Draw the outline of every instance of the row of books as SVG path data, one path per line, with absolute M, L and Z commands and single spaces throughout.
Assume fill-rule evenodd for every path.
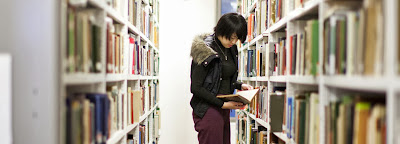
M 67 113 L 67 119 L 66 123 L 67 133 L 67 143 L 81 143 L 85 144 L 92 143 L 103 143 L 116 132 L 124 129 L 129 125 L 139 122 L 139 117 L 144 114 L 145 111 L 149 111 L 158 101 L 158 83 L 154 82 L 147 87 L 143 87 L 138 90 L 134 90 L 129 87 L 126 96 L 118 85 L 108 85 L 105 94 L 99 93 L 79 93 L 68 96 L 66 101 Z
M 124 43 L 126 42 L 122 33 L 122 31 L 123 25 L 119 24 L 114 24 L 112 19 L 107 17 L 105 21 L 106 21 L 107 28 L 106 35 L 106 57 L 107 55 L 106 61 L 107 65 L 106 70 L 107 68 L 107 73 L 124 73 L 125 69 L 124 64 L 124 52 Z
M 288 96 L 285 102 L 284 121 L 283 125 L 284 129 L 283 130 L 287 135 L 287 137 L 293 139 L 297 143 L 302 144 L 309 143 L 311 144 L 319 142 L 319 119 L 318 106 L 319 102 L 318 93 L 314 92 L 298 92 L 293 96 Z
M 112 127 L 110 127 L 113 120 L 112 118 L 114 107 L 110 105 L 114 99 L 113 97 L 106 94 L 94 93 L 89 93 L 87 94 L 77 94 L 69 96 L 66 102 L 67 108 L 66 131 L 66 143 L 88 144 L 91 143 L 105 143 L 112 133 Z
M 154 119 L 153 124 L 154 122 L 153 127 L 153 132 L 152 137 L 153 135 L 153 139 L 155 142 L 155 144 L 157 144 L 160 137 L 161 121 L 161 112 L 159 108 L 157 108 L 153 114 L 153 121 Z
M 152 30 L 150 31 L 150 35 L 149 40 L 153 42 L 155 47 L 159 48 L 159 25 L 157 24 L 153 21 L 150 22 L 152 22 L 150 27 Z M 159 22 L 159 5 L 160 5 L 158 0 L 149 0 L 149 3 L 151 7 L 151 14 L 153 18 L 152 19 L 157 21 L 158 24 Z
M 264 32 L 271 26 L 287 15 L 289 8 L 291 11 L 297 8 L 303 7 L 305 3 L 310 0 L 288 0 L 290 1 L 282 0 L 263 0 L 257 1 L 256 7 L 253 12 L 248 10 L 252 4 L 255 2 L 252 0 L 243 0 L 238 2 L 238 7 L 237 11 L 241 14 L 247 16 L 248 30 L 248 36 L 247 41 L 249 42 L 256 37 Z M 287 10 L 286 5 L 290 5 L 289 6 Z M 268 19 L 268 15 L 269 17 L 271 19 Z
M 143 100 L 144 102 L 142 91 L 140 90 L 132 90 L 132 88 L 130 87 L 128 87 L 127 96 L 127 115 L 128 113 L 127 119 L 128 126 L 130 124 L 135 124 L 133 123 L 139 122 L 139 117 L 144 114 L 143 109 Z
M 256 13 L 256 18 L 258 22 L 257 24 L 256 22 L 257 27 L 256 32 L 257 34 L 261 34 L 267 30 L 268 26 L 268 0 L 260 0 L 257 6 Z
M 128 143 L 126 144 L 145 144 L 145 135 L 146 137 L 145 133 L 146 125 L 141 124 L 138 126 L 139 132 L 138 136 L 135 136 L 135 134 L 130 134 L 128 133 L 126 142 Z
M 300 21 L 294 22 L 299 25 L 298 30 L 291 36 L 287 40 L 285 36 L 287 34 L 279 32 L 275 34 L 279 36 L 276 42 L 272 41 L 265 44 L 269 51 L 269 74 L 274 76 L 290 74 L 288 75 L 318 75 L 318 60 L 319 55 L 318 48 L 318 20 L 309 20 L 307 21 Z M 303 25 L 306 28 L 302 29 Z
M 286 41 L 287 43 L 286 37 L 283 36 L 279 38 L 278 39 L 276 43 L 272 42 L 271 42 L 265 45 L 270 48 L 270 53 L 269 72 L 270 74 L 275 76 L 280 75 L 285 75 L 286 73 L 286 56 L 287 46 Z M 272 50 L 272 54 L 271 52 Z M 272 59 L 273 57 L 273 61 Z
M 67 10 L 67 48 L 65 54 L 66 61 L 65 66 L 66 73 L 100 73 L 105 66 L 107 73 L 124 73 L 128 70 L 126 64 L 124 64 L 125 60 L 126 52 L 123 51 L 127 49 L 127 43 L 131 42 L 127 35 L 123 34 L 123 25 L 115 23 L 111 18 L 105 16 L 100 10 L 94 9 L 83 9 L 69 6 Z M 137 46 L 135 50 L 139 50 L 128 54 L 128 56 L 135 54 L 136 57 L 141 58 L 136 60 L 143 60 L 143 63 L 134 63 L 137 68 L 135 73 L 131 73 L 129 74 L 146 75 L 153 75 L 158 73 L 158 54 L 151 50 L 143 44 L 138 46 L 137 41 L 133 40 Z M 106 42 L 106 64 L 102 63 L 101 49 L 105 38 Z M 151 39 L 158 42 L 158 27 L 152 27 L 155 33 L 151 35 Z M 106 25 L 106 33 L 104 35 L 102 26 L 105 21 Z M 134 36 L 129 36 L 132 38 L 137 38 Z M 146 49 L 141 53 L 140 53 L 142 49 Z M 152 63 L 155 60 L 157 64 Z M 157 57 L 153 58 L 155 54 Z
M 151 11 L 153 16 L 155 16 L 155 18 L 159 23 L 159 5 L 160 5 L 158 0 L 149 0 L 149 4 L 151 7 Z
M 137 27 L 139 27 L 137 21 L 138 19 L 140 23 L 140 28 L 139 30 L 148 38 L 154 43 L 155 47 L 158 47 L 159 32 L 159 28 L 156 24 L 154 20 L 155 19 L 159 20 L 159 3 L 154 0 L 149 0 L 149 6 L 144 5 L 143 1 L 139 2 L 136 0 L 128 0 L 128 19 L 130 23 Z M 141 5 L 140 11 L 139 9 L 139 5 Z
M 324 36 L 323 40 L 324 44 L 324 59 L 323 61 L 325 74 L 330 75 L 383 75 L 384 63 L 383 57 L 385 49 L 383 43 L 383 10 L 381 1 L 374 1 L 372 2 L 364 2 L 363 7 L 357 9 L 345 8 L 342 7 L 338 9 L 324 21 Z
M 150 41 L 151 41 L 155 44 L 153 45 L 159 49 L 159 27 L 157 26 L 153 26 L 153 30 L 151 35 L 150 36 Z
M 160 110 L 158 107 L 151 116 L 150 114 L 150 116 L 152 120 L 147 122 L 150 127 L 147 134 L 148 134 L 148 140 L 147 138 L 148 143 L 157 144 L 159 141 L 159 136 L 160 138 L 159 132 L 161 124 L 160 115 Z M 151 128 L 151 132 L 150 130 Z
M 295 21 L 296 29 L 294 35 L 289 37 L 289 57 L 288 55 L 289 61 L 289 75 L 314 75 L 312 76 L 318 75 L 319 47 L 319 27 L 318 20 L 309 20 L 305 21 Z
M 250 6 L 251 6 L 258 0 L 238 0 L 237 7 L 237 12 L 241 14 L 246 14 L 249 10 Z
M 258 35 L 261 33 L 257 33 L 257 24 L 260 22 L 258 22 L 254 13 L 250 13 L 247 19 L 247 28 L 248 26 L 247 30 L 248 34 L 247 32 L 247 41 L 249 42 L 253 39 Z
M 256 46 L 250 46 L 252 47 L 248 50 L 245 50 L 245 52 L 241 57 L 239 61 L 240 63 L 240 70 L 243 70 L 243 76 L 251 77 L 262 76 L 266 76 L 265 72 L 266 70 L 266 55 L 265 57 L 266 50 L 262 45 L 258 45 Z M 243 68 L 242 66 L 243 64 Z
M 267 18 L 267 0 L 257 1 L 259 2 L 255 5 L 255 9 L 249 13 L 248 12 L 250 11 L 242 11 L 245 9 L 242 9 L 242 5 L 247 5 L 243 3 L 253 3 L 253 1 L 251 0 L 245 0 L 241 3 L 239 4 L 238 9 L 238 13 L 243 15 L 246 16 L 248 29 L 247 40 L 247 42 L 249 42 L 259 35 L 263 33 L 267 28 L 268 19 Z
M 248 108 L 250 108 L 247 110 L 257 118 L 262 120 L 270 124 L 270 132 L 283 132 L 289 138 L 293 139 L 297 143 L 318 143 L 319 134 L 318 99 L 318 94 L 314 92 L 296 92 L 294 96 L 287 96 L 286 91 L 286 87 L 282 87 L 274 86 L 268 96 L 267 92 L 262 90 L 258 96 L 254 98 Z M 274 140 L 271 135 L 271 143 Z M 240 124 L 240 117 L 239 122 Z
M 237 116 L 237 142 L 238 144 L 247 143 L 247 116 L 243 113 L 238 113 Z
M 139 6 L 138 8 L 138 4 L 137 0 L 128 0 L 128 21 L 135 26 L 137 26 L 137 16 L 138 16 L 137 14 L 138 10 Z
M 154 49 L 150 49 L 146 46 L 138 43 L 140 42 L 135 39 L 137 37 L 133 34 L 130 34 L 129 39 L 129 49 L 128 70 L 128 74 L 139 75 L 144 75 L 149 76 L 158 75 L 159 67 L 159 54 Z
M 254 88 L 256 89 L 260 89 L 259 94 L 254 97 L 249 106 L 249 112 L 254 115 L 257 117 L 255 118 L 259 118 L 267 122 L 269 121 L 269 103 L 268 105 L 269 100 L 267 88 L 265 86 L 261 86 L 259 87 Z
M 276 23 L 283 18 L 288 14 L 288 10 L 286 6 L 286 5 L 288 1 L 284 0 L 270 0 L 267 2 L 269 2 L 268 4 L 270 7 L 268 14 L 270 19 L 268 20 L 269 22 L 269 27 Z
M 146 128 L 147 126 L 143 124 L 140 124 L 139 127 L 139 135 L 137 139 L 138 140 L 138 144 L 146 144 L 147 140 L 146 142 L 146 135 L 148 135 L 146 132 Z
M 143 83 L 140 84 L 140 89 L 136 90 L 134 90 L 130 87 L 128 87 L 128 93 L 130 92 L 132 95 L 133 99 L 129 100 L 133 102 L 132 107 L 133 109 L 138 108 L 139 108 L 139 115 L 142 115 L 146 113 L 144 112 L 151 110 L 154 106 L 159 100 L 159 91 L 158 82 L 156 81 L 152 82 L 149 82 L 147 86 Z M 128 116 L 136 116 L 136 111 L 130 111 L 132 112 L 128 112 Z M 139 97 L 140 99 L 140 101 L 136 101 Z M 134 121 L 131 123 L 136 122 L 138 122 L 133 119 Z M 136 96 L 139 95 L 141 96 Z
M 154 28 L 154 20 L 150 12 L 150 7 L 142 7 L 141 12 L 140 20 L 141 18 L 140 31 L 148 38 L 150 38 L 150 33 L 151 35 L 153 30 L 154 30 L 153 26 Z
M 325 133 L 326 139 L 325 143 L 329 144 L 338 143 L 370 144 L 382 144 L 386 143 L 386 130 L 387 132 L 385 99 L 378 95 L 378 98 L 370 97 L 371 95 L 347 94 L 342 94 L 339 98 L 332 101 L 325 108 Z
M 147 103 L 146 100 L 143 100 L 144 111 L 148 111 L 152 108 L 158 103 L 159 99 L 159 85 L 158 81 L 152 81 L 154 82 L 149 82 L 147 86 L 141 86 L 143 95 L 143 99 L 145 97 L 149 98 L 148 99 Z M 145 103 L 146 101 L 146 105 Z
M 106 87 L 106 93 L 109 98 L 110 102 L 109 106 L 110 114 L 110 120 L 109 118 L 110 126 L 109 124 L 110 130 L 110 136 L 114 133 L 119 130 L 124 129 L 127 124 L 126 120 L 125 119 L 126 116 L 124 115 L 125 113 L 124 107 L 125 105 L 125 99 L 124 101 L 125 96 L 124 94 L 118 85 L 110 85 Z
M 309 20 L 305 21 L 296 21 L 296 30 L 293 35 L 289 37 L 288 46 L 287 48 L 286 43 L 287 41 L 285 37 L 278 38 L 277 42 L 272 41 L 264 45 L 266 46 L 256 44 L 256 46 L 251 46 L 249 50 L 247 50 L 247 55 L 242 55 L 244 62 L 245 68 L 245 73 L 247 77 L 260 76 L 265 76 L 266 50 L 269 49 L 269 64 L 270 66 L 269 71 L 270 75 L 286 75 L 286 62 L 288 57 L 289 65 L 288 69 L 289 75 L 318 75 L 318 60 L 319 55 L 318 48 L 319 37 L 318 30 L 318 20 Z M 286 56 L 287 55 L 286 51 L 289 51 L 289 56 Z M 257 46 L 261 48 L 255 48 Z M 258 74 L 260 70 L 261 74 Z
M 283 87 L 274 87 L 271 93 L 268 96 L 268 91 L 266 87 L 264 86 L 260 86 L 260 93 L 255 97 L 253 99 L 251 103 L 248 108 L 249 112 L 255 116 L 255 117 L 260 119 L 271 125 L 271 131 L 281 131 L 283 118 L 282 116 L 285 97 L 283 91 L 286 89 Z
M 151 143 L 156 144 L 158 143 L 160 126 L 160 110 L 158 109 L 157 108 L 151 116 L 152 122 L 152 124 L 149 120 L 148 123 L 141 123 L 138 128 L 138 135 L 132 134 L 128 134 L 126 140 L 128 144 L 142 144 Z M 150 133 L 150 128 L 152 131 L 151 136 Z M 149 139 L 146 139 L 146 135 L 147 137 Z M 147 132 L 146 130 L 147 127 Z M 152 136 L 151 138 L 149 137 Z
M 273 92 L 269 96 L 266 86 L 261 86 L 256 88 L 260 90 L 258 95 L 256 95 L 246 109 L 249 113 L 255 116 L 255 118 L 260 119 L 266 122 L 266 123 L 270 123 L 271 127 L 270 132 L 282 131 L 283 114 L 285 97 L 283 92 L 278 91 L 284 91 L 285 87 L 274 87 Z M 248 131 L 250 135 L 250 143 L 259 144 L 267 143 L 267 137 L 268 133 L 266 128 L 262 126 L 256 126 L 254 120 L 251 120 Z M 243 114 L 239 114 L 238 119 L 238 141 L 244 140 L 244 143 L 247 139 L 244 138 L 243 135 L 247 135 L 247 132 L 245 130 L 241 130 L 241 128 L 246 127 L 246 122 L 247 118 Z
M 79 9 L 72 7 L 68 7 L 67 14 L 68 12 L 67 21 L 67 36 L 66 63 L 66 72 L 71 73 L 78 73 L 76 72 L 85 73 L 96 73 L 100 72 L 102 68 L 101 57 L 101 51 L 102 36 L 101 38 L 102 31 L 101 24 L 101 20 L 93 18 L 98 16 L 102 14 L 98 10 Z
M 380 14 L 382 14 L 380 7 L 381 3 L 376 3 L 379 7 L 373 8 L 366 6 L 357 10 L 348 9 L 342 10 L 338 10 L 324 21 L 324 33 L 323 41 L 324 45 L 323 60 L 323 69 L 325 74 L 330 75 L 344 74 L 345 75 L 382 75 L 384 67 L 383 52 L 384 51 L 383 42 L 382 26 Z M 277 70 L 275 75 L 282 75 L 286 74 L 286 57 L 289 57 L 288 75 L 318 75 L 319 54 L 318 49 L 319 36 L 318 29 L 319 25 L 317 20 L 309 20 L 305 21 L 295 21 L 295 33 L 289 37 L 288 42 L 289 49 L 286 48 L 286 38 L 279 39 L 277 43 L 269 42 L 275 45 L 276 58 L 275 63 Z M 250 24 L 255 14 L 250 14 L 249 21 L 249 32 L 248 39 L 254 38 L 255 35 L 251 33 L 255 24 Z M 286 50 L 289 50 L 289 56 L 286 56 Z M 373 12 L 376 12 L 378 16 L 374 15 Z M 367 19 L 372 21 L 367 23 Z M 251 51 L 248 51 L 249 55 L 251 55 Z M 247 76 L 252 76 L 251 72 Z M 375 25 L 369 24 L 374 23 Z
M 325 143 L 331 144 L 338 143 L 386 143 L 386 132 L 385 99 L 371 97 L 371 95 L 357 96 L 357 94 L 342 94 L 333 98 L 329 105 L 325 106 Z M 282 96 L 287 98 L 283 101 L 284 105 L 282 114 L 272 114 L 275 112 L 281 113 L 279 108 L 282 106 L 276 106 L 281 102 L 274 101 L 271 94 L 271 107 L 275 108 L 270 112 L 271 122 L 271 132 L 280 131 L 286 133 L 287 137 L 299 144 L 308 143 L 319 143 L 320 133 L 319 114 L 319 94 L 315 92 L 297 92 L 292 96 L 286 96 L 285 92 Z M 279 129 L 279 124 L 277 128 L 276 125 L 275 120 L 282 121 L 281 125 L 283 129 Z
M 250 127 L 250 144 L 266 144 L 268 141 L 268 133 L 266 128 L 262 126 L 256 126 L 255 121 L 256 120 L 251 120 Z

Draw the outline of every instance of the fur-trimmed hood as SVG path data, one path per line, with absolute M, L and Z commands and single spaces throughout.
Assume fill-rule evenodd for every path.
M 200 64 L 209 57 L 217 54 L 217 52 L 213 50 L 210 46 L 213 41 L 213 37 L 215 37 L 211 34 L 202 34 L 195 36 L 195 37 L 192 43 L 191 51 L 190 55 L 195 63 Z

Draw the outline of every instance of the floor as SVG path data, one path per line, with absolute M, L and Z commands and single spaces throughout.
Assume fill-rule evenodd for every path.
M 231 132 L 231 144 L 236 144 L 237 142 L 237 132 L 236 125 L 237 127 L 236 123 L 236 119 L 235 118 L 231 118 L 231 124 L 230 122 Z

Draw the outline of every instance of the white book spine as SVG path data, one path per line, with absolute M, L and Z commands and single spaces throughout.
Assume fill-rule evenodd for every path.
M 354 66 L 355 62 L 354 57 L 355 59 L 354 52 L 356 49 L 356 28 L 355 26 L 356 22 L 355 17 L 356 19 L 356 13 L 354 12 L 349 12 L 347 15 L 347 27 L 348 31 L 347 36 L 347 47 L 346 45 L 347 50 L 346 71 L 346 75 L 348 76 L 352 76 L 354 73 Z

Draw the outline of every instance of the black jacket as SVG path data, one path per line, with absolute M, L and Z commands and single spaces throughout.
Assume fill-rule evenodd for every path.
M 191 107 L 193 108 L 193 112 L 198 116 L 202 118 L 206 112 L 209 106 L 213 106 L 221 108 L 224 102 L 220 99 L 216 98 L 220 86 L 222 66 L 220 57 L 215 49 L 216 47 L 216 43 L 214 40 L 214 35 L 207 34 L 203 34 L 195 37 L 192 44 L 191 53 L 191 57 L 193 58 L 191 68 L 191 92 L 193 96 L 190 102 Z M 242 83 L 237 81 L 238 71 L 236 67 L 236 71 L 232 79 L 231 84 L 232 82 L 231 91 L 233 92 L 234 89 L 241 89 Z M 236 66 L 238 65 L 238 53 L 237 46 L 235 45 L 230 48 L 232 56 L 235 60 L 234 61 Z

